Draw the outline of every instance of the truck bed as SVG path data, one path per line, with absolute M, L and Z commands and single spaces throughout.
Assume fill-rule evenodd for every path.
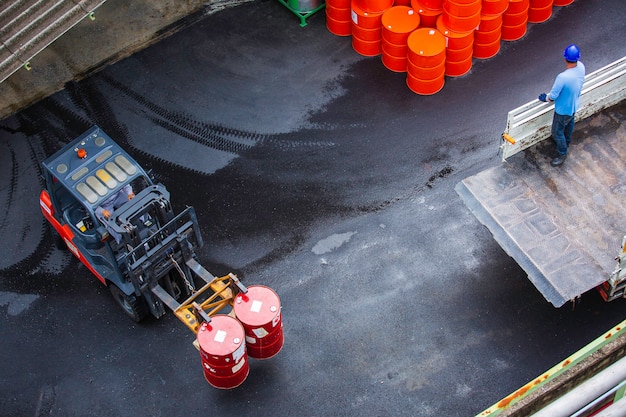
M 456 185 L 456 190 L 473 213 L 491 232 L 498 243 L 527 273 L 531 281 L 549 302 L 558 307 L 592 289 L 608 279 L 616 266 L 615 256 L 620 252 L 622 238 L 626 232 L 626 123 L 626 100 L 621 103 L 578 122 L 566 162 L 561 167 L 550 167 L 550 161 L 555 153 L 555 147 L 551 139 L 538 143 L 497 166 L 465 179 Z

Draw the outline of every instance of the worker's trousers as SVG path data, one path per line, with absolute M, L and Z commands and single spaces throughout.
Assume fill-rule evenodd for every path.
M 563 115 L 558 114 L 555 112 L 554 114 L 551 132 L 553 140 L 555 141 L 557 148 L 558 155 L 567 155 L 568 147 L 571 141 L 571 137 L 574 130 L 575 120 L 575 116 Z

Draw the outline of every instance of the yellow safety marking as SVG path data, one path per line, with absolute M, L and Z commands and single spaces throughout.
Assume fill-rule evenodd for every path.
M 210 316 L 216 314 L 225 307 L 233 305 L 234 299 L 234 294 L 230 287 L 223 281 L 231 279 L 230 275 L 217 278 L 206 284 L 184 301 L 180 305 L 174 312 L 178 319 L 184 323 L 187 327 L 196 334 L 200 325 L 196 319 L 194 312 L 194 308 L 193 303 L 202 295 L 210 290 L 214 293 L 203 301 L 198 303 L 202 309 Z
M 516 142 L 516 140 L 512 137 L 506 133 L 503 133 L 502 135 L 503 139 L 512 144 L 515 144 Z

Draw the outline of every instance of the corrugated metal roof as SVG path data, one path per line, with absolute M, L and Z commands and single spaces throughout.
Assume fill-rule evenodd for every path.
M 4 81 L 21 67 L 28 64 L 31 59 L 71 28 L 93 12 L 98 7 L 107 0 L 15 0 L 0 3 L 0 82 Z

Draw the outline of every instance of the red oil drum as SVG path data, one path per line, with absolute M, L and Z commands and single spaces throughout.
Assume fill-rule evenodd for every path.
M 248 355 L 256 359 L 267 359 L 276 355 L 283 348 L 284 340 L 280 300 L 277 294 L 268 287 L 260 285 L 249 286 L 246 294 L 240 293 L 235 298 L 233 309 L 236 316 L 244 327 L 246 344 Z
M 241 323 L 229 315 L 214 315 L 210 323 L 203 323 L 198 331 L 197 338 L 205 378 L 209 384 L 216 388 L 223 389 L 232 389 L 242 384 L 248 376 L 249 370 L 248 358 L 244 336 L 244 329 Z
M 554 6 L 566 6 L 572 4 L 574 0 L 554 0 L 553 5 Z

